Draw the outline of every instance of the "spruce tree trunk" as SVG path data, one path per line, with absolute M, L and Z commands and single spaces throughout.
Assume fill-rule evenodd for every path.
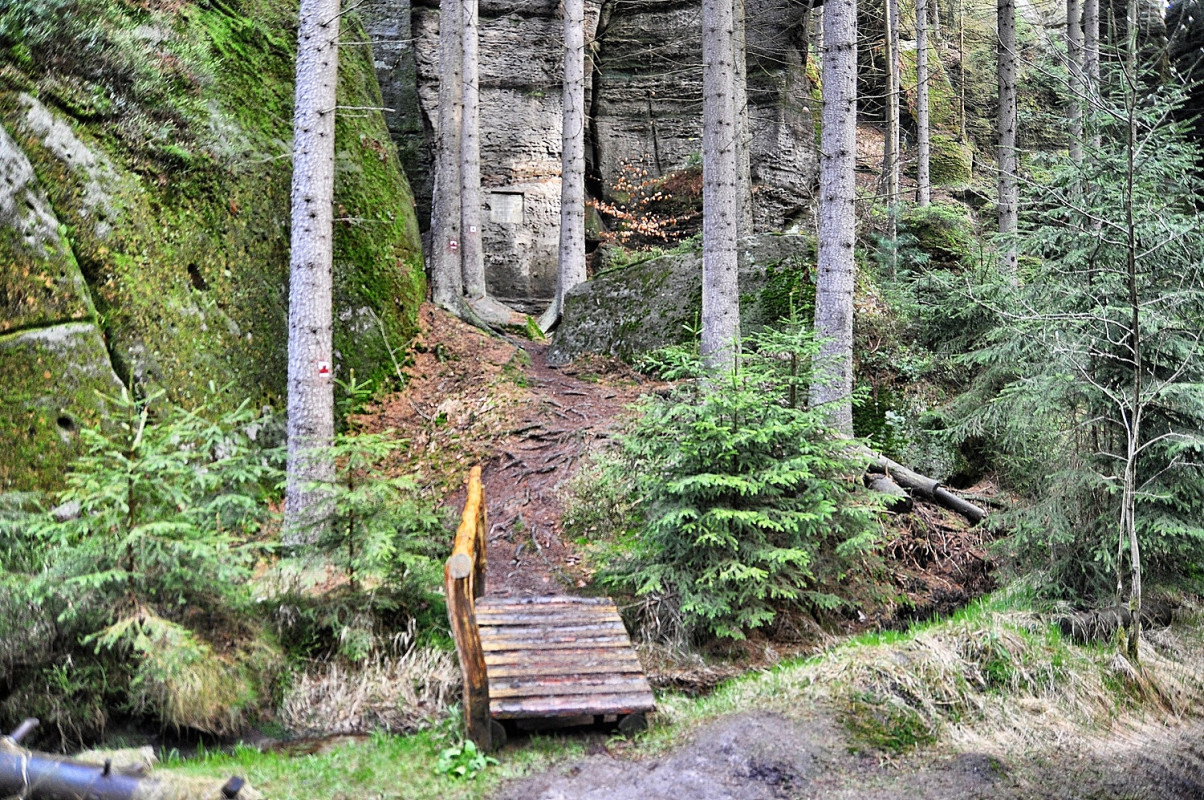
M 999 106 L 998 111 L 998 230 L 1001 235 L 1014 235 L 1018 226 L 1018 187 L 1016 142 L 1017 124 L 1017 106 L 1016 83 L 1017 77 L 1015 7 L 1014 0 L 997 0 Z M 1007 244 L 1000 254 L 1001 266 L 1006 272 L 1014 274 L 1017 266 L 1017 254 L 1014 244 Z
M 737 239 L 740 216 L 738 182 L 738 129 L 734 87 L 734 0 L 703 0 L 703 266 L 701 354 L 705 365 L 714 374 L 734 369 L 739 343 L 739 301 L 737 255 Z
M 564 38 L 562 140 L 562 170 L 559 249 L 556 292 L 551 305 L 540 319 L 540 328 L 547 333 L 560 317 L 565 297 L 572 288 L 586 280 L 584 225 L 584 146 L 585 112 L 584 105 L 585 85 L 584 0 L 564 0 L 563 19 Z
M 888 209 L 888 236 L 892 243 L 891 260 L 891 274 L 895 273 L 897 255 L 893 245 L 897 235 L 897 221 L 899 197 L 900 128 L 899 99 L 900 74 L 898 51 L 898 0 L 886 0 L 884 12 L 885 29 L 884 44 L 886 67 L 886 133 L 884 139 L 883 173 L 885 178 L 886 198 Z
M 738 236 L 751 235 L 754 231 L 754 205 L 751 180 L 751 137 L 748 98 L 747 42 L 745 8 L 745 0 L 733 0 L 734 27 L 733 44 L 733 56 L 735 69 L 734 82 L 734 102 L 737 114 L 737 185 L 739 209 Z
M 934 38 L 940 38 L 941 32 L 941 25 L 939 4 L 939 0 L 928 0 L 929 20 L 929 28 Z
M 466 313 L 460 252 L 461 199 L 460 195 L 461 71 L 461 0 L 440 0 L 440 77 L 437 121 L 435 166 L 429 263 L 433 300 L 436 305 L 462 316 Z
M 965 66 L 966 62 L 965 43 L 965 0 L 959 0 L 958 15 L 958 56 L 961 66 L 959 78 L 959 141 L 964 144 L 968 142 L 968 138 L 966 126 L 966 73 Z
M 931 201 L 929 99 L 928 49 L 927 42 L 928 12 L 928 3 L 936 0 L 916 0 L 917 87 L 917 204 L 926 207 Z
M 1084 122 L 1085 135 L 1092 143 L 1092 151 L 1097 153 L 1101 145 L 1101 139 L 1096 125 L 1092 124 L 1090 113 L 1100 90 L 1100 9 L 1099 0 L 1083 0 L 1083 54 Z
M 481 234 L 481 189 L 479 121 L 478 0 L 463 0 L 462 13 L 462 61 L 461 65 L 462 97 L 460 153 L 461 217 L 460 236 L 461 265 L 464 295 L 473 300 L 483 297 L 487 294 Z
M 851 402 L 855 216 L 854 211 L 854 183 L 856 116 L 856 0 L 826 0 L 823 11 L 822 126 L 820 154 L 820 190 L 818 260 L 815 307 L 815 337 L 822 342 L 814 367 L 815 378 L 811 390 L 812 406 L 825 405 L 831 426 L 841 435 L 853 435 Z
M 1067 17 L 1066 22 L 1066 36 L 1069 98 L 1067 105 L 1067 113 L 1069 144 L 1068 150 L 1072 161 L 1076 164 L 1081 164 L 1082 157 L 1084 89 L 1083 82 L 1083 56 L 1084 34 L 1082 22 L 1082 9 L 1080 0 L 1066 0 Z
M 284 542 L 291 545 L 310 543 L 319 538 L 330 514 L 329 492 L 314 484 L 333 484 L 335 467 L 327 449 L 333 444 L 334 425 L 333 400 L 332 291 L 334 157 L 339 25 L 339 0 L 303 0 L 300 5 L 295 95 L 291 223 L 288 346 L 288 453 L 284 518 Z

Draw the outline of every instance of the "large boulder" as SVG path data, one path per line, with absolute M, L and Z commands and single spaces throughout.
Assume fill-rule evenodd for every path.
M 290 166 L 296 9 L 267 0 L 134 4 L 97 0 L 22 0 L 1 13 L 0 35 L 0 256 L 7 260 L 0 281 L 0 326 L 7 358 L 30 359 L 49 375 L 40 407 L 68 409 L 62 416 L 88 423 L 93 386 L 79 376 L 92 375 L 111 392 L 117 381 L 165 390 L 172 401 L 187 405 L 281 404 L 286 392 Z M 424 293 L 420 245 L 410 192 L 379 109 L 382 103 L 368 47 L 349 44 L 340 49 L 339 106 L 336 140 L 335 322 L 336 374 L 369 378 L 392 373 L 388 349 L 401 350 L 414 332 L 417 306 Z M 18 463 L 0 479 L 0 489 L 54 485 L 49 450 L 71 442 L 58 424 L 0 428 L 0 447 L 18 446 Z M 33 388 L 4 383 L 0 406 L 32 404 Z M 352 13 L 345 20 L 345 42 L 363 42 L 367 36 Z
M 549 363 L 562 364 L 587 353 L 617 356 L 626 360 L 666 345 L 682 343 L 697 337 L 701 310 L 702 251 L 697 247 L 683 247 L 673 252 L 626 265 L 601 270 L 594 278 L 571 291 L 566 298 L 563 315 L 547 354 Z M 814 297 L 815 239 L 800 235 L 759 235 L 742 239 L 739 248 L 741 307 L 741 328 L 744 334 L 789 314 L 793 308 L 803 318 L 810 318 Z

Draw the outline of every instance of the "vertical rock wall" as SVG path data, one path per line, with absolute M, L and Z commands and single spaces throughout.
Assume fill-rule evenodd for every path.
M 561 22 L 556 0 L 481 0 L 482 175 L 484 186 L 484 231 L 489 289 L 494 295 L 530 312 L 540 309 L 554 293 L 558 223 L 561 117 Z M 586 36 L 593 63 L 587 79 L 587 164 L 591 194 L 608 198 L 625 164 L 639 164 L 655 176 L 698 165 L 701 147 L 701 3 L 697 0 L 600 0 L 587 4 Z M 815 68 L 806 63 L 805 8 L 762 0 L 749 0 L 748 16 L 751 152 L 759 229 L 780 229 L 806 213 L 815 176 Z M 375 48 L 377 69 L 388 106 L 396 100 L 399 114 L 388 119 L 419 197 L 420 219 L 425 227 L 429 218 L 429 168 L 438 83 L 438 12 L 431 0 L 375 0 L 364 9 Z M 422 119 L 423 141 L 416 146 L 417 119 Z

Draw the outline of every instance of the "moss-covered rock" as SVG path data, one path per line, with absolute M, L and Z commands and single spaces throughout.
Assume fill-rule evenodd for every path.
M 598 272 L 593 279 L 573 290 L 566 298 L 563 316 L 547 355 L 550 363 L 565 363 L 584 353 L 599 353 L 627 359 L 669 344 L 685 342 L 696 336 L 701 310 L 702 251 L 694 244 L 660 256 Z M 809 236 L 762 235 L 743 239 L 739 248 L 742 332 L 747 333 L 788 313 L 792 305 L 804 316 L 809 314 L 814 299 L 813 272 L 816 242 Z
M 930 266 L 956 269 L 966 264 L 975 255 L 976 239 L 966 208 L 958 203 L 938 203 L 923 207 L 917 206 L 906 208 L 900 219 L 900 233 L 914 237 L 916 247 L 928 256 Z
M 973 149 L 971 145 L 959 141 L 953 136 L 945 134 L 932 134 L 930 144 L 930 178 L 933 185 L 938 186 L 960 185 L 968 183 L 972 177 L 973 161 Z
M 21 0 L 0 29 L 0 117 L 16 152 L 33 168 L 23 181 L 43 218 L 40 252 L 26 254 L 17 275 L 0 279 L 0 329 L 98 318 L 115 368 L 121 378 L 164 388 L 172 400 L 189 406 L 203 402 L 230 405 L 243 401 L 280 405 L 285 395 L 291 134 L 296 8 L 283 0 L 220 0 L 204 3 L 131 4 L 101 0 Z M 381 102 L 369 47 L 348 44 L 340 49 L 339 106 L 336 134 L 335 327 L 336 373 L 354 369 L 359 379 L 392 374 L 388 349 L 402 350 L 415 330 L 415 313 L 424 293 L 419 236 L 410 192 L 380 113 Z M 0 197 L 0 255 L 9 257 L 23 232 L 20 207 L 9 213 Z M 344 19 L 344 41 L 364 42 L 367 38 L 353 13 Z
M 79 450 L 78 429 L 82 426 L 98 426 L 105 417 L 106 397 L 120 391 L 121 385 L 113 371 L 98 327 L 93 322 L 83 321 L 37 328 L 0 336 L 0 362 L 4 365 L 3 400 L 0 404 L 0 443 L 6 455 L 0 462 L 0 490 L 12 489 L 25 490 L 49 488 L 56 483 Z

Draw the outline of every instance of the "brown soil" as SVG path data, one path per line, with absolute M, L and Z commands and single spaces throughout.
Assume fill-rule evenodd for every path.
M 588 587 L 590 574 L 574 544 L 562 537 L 564 487 L 587 453 L 607 445 L 621 427 L 625 409 L 646 393 L 663 389 L 615 359 L 591 357 L 560 369 L 546 365 L 546 345 L 516 337 L 491 336 L 427 304 L 420 311 L 420 330 L 403 391 L 390 396 L 358 421 L 368 431 L 392 429 L 409 442 L 395 470 L 414 477 L 453 512 L 464 504 L 463 481 L 472 463 L 482 463 L 489 525 L 487 590 L 490 595 L 517 597 L 576 591 Z M 918 502 L 915 511 L 886 520 L 888 540 L 882 553 L 894 585 L 861 600 L 858 618 L 839 622 L 843 630 L 896 626 L 952 610 L 993 587 L 985 528 L 969 528 L 963 519 L 943 509 Z M 648 659 L 658 685 L 703 691 L 744 669 L 766 666 L 785 656 L 810 650 L 831 637 L 811 617 L 783 621 L 769 638 L 754 636 L 739 652 L 723 654 L 729 663 L 705 665 Z M 991 486 L 974 487 L 979 494 L 993 494 Z
M 563 368 L 549 367 L 545 358 L 546 344 L 515 338 L 490 336 L 426 304 L 421 311 L 421 332 L 405 390 L 389 398 L 361 420 L 366 430 L 394 429 L 410 443 L 398 470 L 416 476 L 421 485 L 438 493 L 450 509 L 460 509 L 464 501 L 463 481 L 471 464 L 482 463 L 488 522 L 488 595 L 518 597 L 561 593 L 585 587 L 589 576 L 577 552 L 561 537 L 562 488 L 587 452 L 605 445 L 617 431 L 625 409 L 653 386 L 615 359 L 585 359 Z

